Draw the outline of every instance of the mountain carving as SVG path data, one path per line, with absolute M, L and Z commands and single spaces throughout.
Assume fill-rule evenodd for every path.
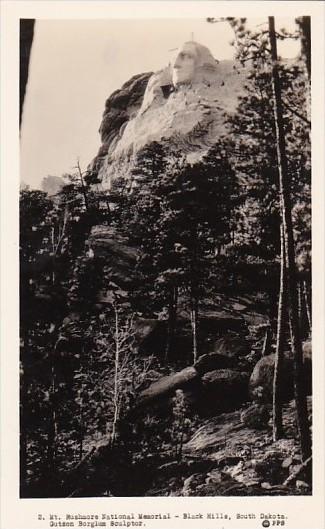
M 130 177 L 136 155 L 139 151 L 154 141 L 162 143 L 172 150 L 181 151 L 190 163 L 200 159 L 217 140 L 227 132 L 226 115 L 235 111 L 247 77 L 247 69 L 237 67 L 233 61 L 216 61 L 206 46 L 193 42 L 187 42 L 179 49 L 174 63 L 155 73 L 145 73 L 133 77 L 108 98 L 100 130 L 102 145 L 97 156 L 89 168 L 100 180 L 104 188 L 110 188 L 112 179 L 122 176 Z

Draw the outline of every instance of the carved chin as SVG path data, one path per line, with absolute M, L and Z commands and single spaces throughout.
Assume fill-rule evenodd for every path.
M 177 69 L 176 71 L 175 69 L 173 70 L 172 79 L 173 83 L 175 86 L 179 84 L 187 84 L 191 82 L 193 78 L 193 73 L 185 72 L 183 72 Z

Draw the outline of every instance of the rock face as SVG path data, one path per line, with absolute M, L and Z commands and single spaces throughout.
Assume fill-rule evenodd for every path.
M 120 287 L 125 287 L 132 279 L 138 253 L 136 249 L 127 244 L 126 239 L 112 228 L 104 225 L 93 226 L 87 241 L 88 251 L 95 257 L 105 258 L 107 265 L 112 268 L 112 280 L 116 281 Z M 102 304 L 106 302 L 110 303 L 112 299 L 106 298 L 106 292 L 101 292 L 99 296 L 99 300 Z
M 202 412 L 208 415 L 222 411 L 234 409 L 238 404 L 245 402 L 248 398 L 248 387 L 249 375 L 232 369 L 219 369 L 217 370 L 211 371 L 202 376 L 202 380 L 204 397 L 203 401 L 204 405 Z
M 265 402 L 272 402 L 273 388 L 273 379 L 275 355 L 271 354 L 260 359 L 257 363 L 251 375 L 249 383 L 249 390 L 251 397 L 255 400 Z M 283 375 L 280 386 L 280 394 L 282 402 L 286 402 L 292 398 L 293 394 L 293 362 L 291 358 L 287 356 L 284 358 Z M 306 395 L 311 394 L 312 378 L 311 358 L 307 353 L 304 357 L 305 387 Z
M 146 73 L 134 77 L 108 99 L 100 130 L 103 144 L 97 156 L 89 168 L 101 180 L 103 188 L 110 188 L 112 179 L 122 174 L 130 177 L 137 152 L 154 141 L 163 143 L 171 150 L 181 150 L 190 163 L 199 160 L 218 139 L 226 133 L 225 114 L 234 112 L 238 104 L 238 98 L 242 92 L 247 73 L 245 69 L 238 69 L 232 61 L 216 61 L 207 48 L 198 43 L 188 42 L 181 47 L 173 64 L 153 74 Z
M 141 106 L 143 97 L 147 84 L 152 72 L 148 72 L 134 76 L 122 86 L 122 88 L 113 92 L 106 102 L 101 125 L 99 130 L 102 144 L 97 155 L 88 168 L 93 173 L 98 174 L 109 150 L 110 152 L 114 149 L 114 145 L 119 141 L 121 133 L 127 122 L 134 117 Z

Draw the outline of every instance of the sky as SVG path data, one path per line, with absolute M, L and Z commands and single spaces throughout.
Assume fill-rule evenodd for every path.
M 233 33 L 228 23 L 208 24 L 205 19 L 103 19 L 99 20 L 36 20 L 30 64 L 30 69 L 22 120 L 20 164 L 21 180 L 32 188 L 40 188 L 43 177 L 50 175 L 61 176 L 72 171 L 78 159 L 83 170 L 97 154 L 100 145 L 99 128 L 106 101 L 110 94 L 134 75 L 140 73 L 159 70 L 173 60 L 177 48 L 185 42 L 192 39 L 208 47 L 215 58 L 220 60 L 233 58 L 234 50 L 230 43 L 233 38 Z M 296 56 L 300 48 L 296 41 L 279 42 L 279 55 L 289 58 Z M 281 28 L 294 29 L 294 19 L 278 19 Z M 265 23 L 266 19 L 249 19 L 250 27 Z

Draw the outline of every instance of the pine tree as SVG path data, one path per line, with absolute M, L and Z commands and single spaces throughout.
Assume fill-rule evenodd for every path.
M 269 27 L 272 61 L 273 62 L 272 73 L 274 116 L 276 131 L 279 178 L 283 237 L 284 241 L 286 273 L 288 285 L 288 298 L 289 320 L 291 335 L 291 346 L 294 359 L 294 382 L 296 406 L 298 428 L 300 440 L 301 452 L 303 460 L 307 460 L 311 454 L 311 442 L 308 419 L 308 414 L 306 397 L 304 393 L 303 374 L 303 359 L 299 325 L 296 275 L 295 254 L 292 220 L 290 184 L 287 166 L 285 136 L 282 118 L 282 111 L 281 88 L 277 65 L 277 45 L 276 41 L 274 17 L 269 17 Z

